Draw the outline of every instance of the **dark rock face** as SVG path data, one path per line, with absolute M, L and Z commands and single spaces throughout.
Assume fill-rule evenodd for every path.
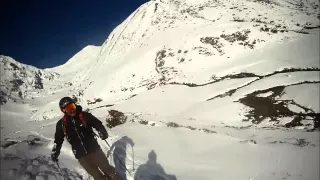
M 20 79 L 13 79 L 15 80 L 11 80 L 10 82 L 12 85 L 11 91 L 15 92 L 19 91 L 20 86 L 25 83 Z
M 0 91 L 0 105 L 5 105 L 3 104 L 7 103 L 7 98 L 6 100 L 7 94 L 1 90 Z
M 273 87 L 268 89 L 254 92 L 239 100 L 243 104 L 252 108 L 246 115 L 247 118 L 243 121 L 250 121 L 255 124 L 258 124 L 267 119 L 271 122 L 279 123 L 281 118 L 287 117 L 292 119 L 291 121 L 283 125 L 283 127 L 290 128 L 298 126 L 304 126 L 300 121 L 307 119 L 307 117 L 311 117 L 314 123 L 312 130 L 319 130 L 319 121 L 320 113 L 317 113 L 312 110 L 297 103 L 293 100 L 281 100 L 277 98 L 283 94 L 286 86 L 279 86 Z M 290 105 L 294 105 L 304 110 L 304 112 L 294 112 L 287 107 Z M 257 95 L 267 93 L 272 92 L 272 94 L 266 97 L 261 97 Z
M 39 69 L 38 73 L 35 73 L 35 83 L 34 87 L 37 89 L 43 89 L 43 84 L 41 76 L 42 75 Z
M 107 124 L 107 127 L 112 128 L 125 123 L 127 120 L 127 116 L 122 112 L 115 110 L 110 110 L 108 111 L 109 113 L 109 118 L 108 116 L 106 120 Z
M 16 65 L 14 63 L 10 63 L 10 65 L 13 69 L 14 70 L 20 70 L 20 68 Z
M 223 45 L 220 41 L 219 38 L 220 37 L 202 37 L 204 38 L 200 38 L 200 41 L 205 44 L 209 44 L 210 45 L 220 53 L 220 55 L 223 55 L 224 53 L 222 49 Z
M 167 127 L 180 127 L 180 125 L 174 122 L 168 122 L 167 125 Z

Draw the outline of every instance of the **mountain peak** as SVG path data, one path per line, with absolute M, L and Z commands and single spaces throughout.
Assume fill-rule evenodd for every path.
M 69 71 L 73 71 L 78 69 L 80 67 L 86 67 L 88 64 L 93 63 L 94 63 L 94 60 L 99 52 L 101 47 L 99 46 L 89 45 L 85 47 L 80 51 L 73 56 L 65 63 L 61 65 L 57 66 L 53 68 L 47 68 L 47 70 L 49 70 L 61 73 Z

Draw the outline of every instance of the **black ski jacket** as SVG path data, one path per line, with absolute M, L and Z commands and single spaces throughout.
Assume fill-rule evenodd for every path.
M 95 117 L 90 113 L 82 111 L 82 107 L 78 105 L 76 109 L 77 113 L 75 117 L 73 117 L 66 115 L 67 119 L 66 128 L 66 137 L 67 141 L 71 144 L 72 148 L 74 154 L 76 159 L 78 159 L 99 149 L 100 147 L 98 143 L 92 128 L 95 128 L 99 132 L 107 133 L 107 132 L 101 121 Z M 65 136 L 64 131 L 64 127 L 63 118 L 57 122 L 55 136 L 54 145 L 52 150 L 52 154 L 54 154 L 56 158 L 59 156 L 60 152 Z M 79 117 L 79 112 L 82 112 L 84 120 L 86 123 L 87 128 L 82 122 Z

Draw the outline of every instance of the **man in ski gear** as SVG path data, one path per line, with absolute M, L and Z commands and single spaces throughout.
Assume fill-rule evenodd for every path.
M 57 122 L 55 136 L 54 145 L 52 150 L 51 157 L 54 162 L 58 162 L 58 157 L 65 137 L 72 147 L 73 152 L 76 158 L 82 166 L 90 175 L 94 177 L 94 180 L 106 180 L 108 177 L 108 180 L 120 180 L 119 176 L 116 173 L 114 167 L 110 166 L 107 158 L 101 149 L 98 143 L 92 128 L 95 128 L 98 132 L 101 139 L 104 140 L 108 138 L 108 134 L 106 130 L 101 121 L 94 116 L 90 113 L 82 111 L 82 107 L 80 105 L 76 105 L 73 100 L 69 97 L 63 97 L 59 103 L 60 110 L 64 113 L 64 117 Z

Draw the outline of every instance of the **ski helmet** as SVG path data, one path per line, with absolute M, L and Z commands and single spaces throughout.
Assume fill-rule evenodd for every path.
M 68 105 L 72 103 L 74 103 L 73 99 L 69 97 L 64 97 L 60 100 L 59 105 L 60 109 L 62 112 L 64 108 Z

